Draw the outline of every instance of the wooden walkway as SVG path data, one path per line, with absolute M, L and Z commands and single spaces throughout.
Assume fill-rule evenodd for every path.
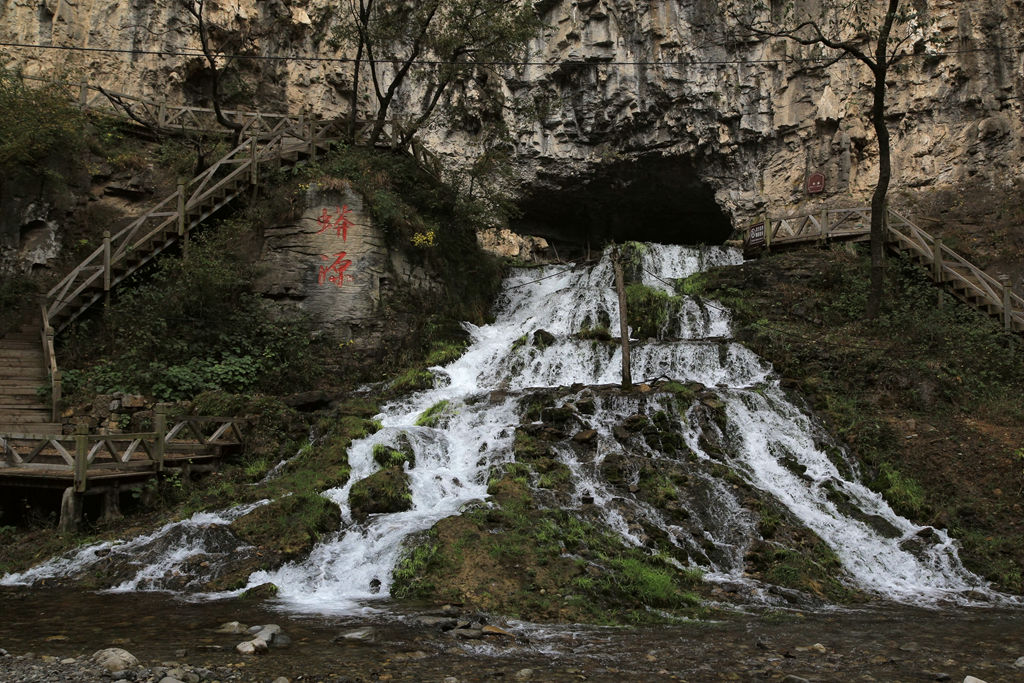
M 104 518 L 116 517 L 118 493 L 137 487 L 169 468 L 177 469 L 185 479 L 193 472 L 214 470 L 219 459 L 240 449 L 243 442 L 239 419 L 217 417 L 185 417 L 174 420 L 169 429 L 165 412 L 159 406 L 154 416 L 154 431 L 141 433 L 91 434 L 81 425 L 74 435 L 19 433 L 0 434 L 0 487 L 64 490 L 60 527 L 65 530 L 73 529 L 81 519 L 82 497 L 86 494 L 106 494 Z
M 887 213 L 886 227 L 887 245 L 894 250 L 906 252 L 928 268 L 935 282 L 953 292 L 959 299 L 1001 320 L 1006 330 L 1024 334 L 1024 298 L 1012 291 L 1008 282 L 1001 282 L 970 262 L 902 215 L 890 209 Z M 766 220 L 743 229 L 744 252 L 750 255 L 764 250 L 836 240 L 867 240 L 870 235 L 870 207 L 857 207 L 842 209 L 827 209 L 817 213 Z

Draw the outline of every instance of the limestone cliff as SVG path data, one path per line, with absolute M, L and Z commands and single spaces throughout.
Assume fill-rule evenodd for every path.
M 815 53 L 786 41 L 741 39 L 727 12 L 738 0 L 551 0 L 535 3 L 547 28 L 530 45 L 528 66 L 505 72 L 501 89 L 518 165 L 525 229 L 558 222 L 611 223 L 643 231 L 643 224 L 665 219 L 674 238 L 701 236 L 700 227 L 721 210 L 732 225 L 741 225 L 768 208 L 777 213 L 822 201 L 863 202 L 876 176 L 877 153 L 867 117 L 870 73 L 855 61 L 799 61 Z M 894 138 L 894 201 L 940 215 L 960 199 L 980 202 L 985 215 L 1006 217 L 1019 209 L 1011 191 L 1022 171 L 1024 64 L 1018 47 L 1024 32 L 1021 0 L 937 0 L 926 5 L 933 24 L 926 47 L 891 77 L 889 122 Z M 122 90 L 202 103 L 206 76 L 194 31 L 172 1 L 140 2 L 136 0 L 13 0 L 0 7 L 0 37 L 5 41 L 90 48 L 138 50 L 124 53 L 13 49 L 9 52 L 32 73 L 64 63 L 91 80 Z M 351 85 L 350 63 L 301 60 L 302 56 L 345 57 L 347 48 L 331 49 L 326 41 L 332 26 L 343 20 L 338 4 L 327 0 L 236 0 L 212 5 L 214 24 L 254 38 L 251 56 L 285 56 L 289 59 L 241 59 L 233 63 L 245 87 L 235 95 L 262 108 L 295 110 L 307 106 L 325 118 L 346 112 Z M 463 116 L 440 116 L 422 137 L 437 152 L 457 164 L 481 144 Z M 825 193 L 809 199 L 803 186 L 810 171 L 826 175 Z M 478 83 L 464 83 L 450 93 L 458 105 L 473 104 Z

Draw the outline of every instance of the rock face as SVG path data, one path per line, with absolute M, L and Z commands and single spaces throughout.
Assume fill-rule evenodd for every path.
M 294 224 L 266 229 L 258 267 L 260 274 L 256 290 L 287 308 L 295 308 L 309 316 L 331 335 L 354 342 L 379 340 L 387 321 L 381 300 L 397 288 L 406 293 L 419 294 L 435 294 L 441 291 L 441 285 L 425 268 L 412 264 L 402 250 L 389 248 L 385 234 L 374 225 L 364 206 L 362 198 L 347 187 L 328 191 L 313 184 L 304 197 L 306 209 Z
M 507 72 L 500 90 L 507 105 L 504 115 L 517 156 L 524 229 L 557 236 L 617 236 L 646 229 L 656 221 L 661 240 L 720 239 L 724 227 L 742 225 L 769 208 L 775 214 L 833 204 L 864 204 L 877 172 L 877 149 L 867 116 L 871 95 L 868 69 L 854 61 L 822 62 L 816 50 L 784 41 L 743 39 L 729 12 L 749 10 L 746 0 L 550 0 L 536 4 L 546 27 L 530 46 L 528 66 Z M 1024 74 L 1018 52 L 1006 48 L 1020 43 L 1024 20 L 1018 3 L 1010 0 L 938 1 L 926 4 L 930 25 L 918 52 L 891 76 L 889 123 L 893 136 L 895 203 L 902 207 L 925 206 L 942 213 L 966 190 L 968 203 L 983 194 L 997 214 L 1013 202 L 1007 191 L 1022 169 Z M 17 0 L 1 9 L 0 36 L 4 41 L 104 48 L 131 44 L 142 50 L 196 51 L 197 34 L 170 0 L 147 3 L 114 3 Z M 348 48 L 332 52 L 325 42 L 340 14 L 329 0 L 240 1 L 212 9 L 210 20 L 228 31 L 255 30 L 263 54 L 345 56 Z M 252 87 L 257 107 L 296 111 L 309 104 L 319 116 L 334 116 L 347 110 L 352 80 L 350 64 L 293 60 L 240 60 L 239 76 Z M 124 90 L 202 104 L 209 76 L 200 58 L 91 52 L 78 54 L 78 63 L 94 82 Z M 442 115 L 422 137 L 437 152 L 458 164 L 480 146 L 479 134 Z M 41 71 L 64 59 L 63 52 L 20 50 L 29 72 Z M 469 81 L 450 94 L 462 104 L 475 101 L 476 85 Z M 817 171 L 825 176 L 824 193 L 809 196 L 806 178 Z M 372 282 L 344 284 L 362 288 L 367 302 L 372 301 Z M 411 90 L 397 101 L 415 101 L 425 93 Z

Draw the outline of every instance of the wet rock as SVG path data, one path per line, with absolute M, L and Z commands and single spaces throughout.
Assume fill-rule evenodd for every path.
M 185 682 L 173 677 L 169 676 L 165 676 L 159 680 L 159 683 L 185 683 Z
M 963 683 L 987 683 L 983 680 L 970 675 L 968 675 L 964 678 Z
M 236 645 L 236 651 L 244 655 L 251 655 L 263 653 L 268 650 L 268 642 L 260 638 L 255 638 L 248 641 L 244 641 Z
M 264 626 L 256 633 L 256 638 L 260 638 L 266 641 L 270 644 L 282 631 L 281 626 L 274 624 L 269 624 Z
M 482 629 L 466 628 L 457 628 L 449 632 L 457 638 L 466 639 L 479 639 L 483 637 L 484 633 Z
M 334 639 L 336 643 L 338 640 L 360 641 L 371 641 L 375 639 L 376 633 L 375 629 L 371 627 L 363 627 L 342 634 Z
M 783 683 L 809 683 L 808 679 L 807 679 L 793 675 L 788 675 L 782 679 Z
M 1013 666 L 1018 669 L 1024 669 L 1024 656 L 1023 656 L 1021 657 L 1020 657 L 1014 662 Z
M 415 624 L 429 628 L 437 628 L 443 630 L 450 630 L 456 627 L 458 622 L 456 618 L 445 616 L 438 616 L 425 615 L 417 617 L 413 620 Z
M 226 622 L 216 629 L 217 633 L 233 634 L 237 635 L 249 632 L 249 627 L 237 621 L 233 621 L 231 622 Z
M 279 677 L 275 679 L 274 679 L 273 683 L 291 683 L 289 679 L 285 677 Z
M 511 633 L 494 625 L 486 625 L 481 628 L 481 630 L 484 635 L 499 636 L 512 638 L 516 637 Z
M 99 666 L 112 673 L 118 672 L 138 666 L 138 661 L 136 657 L 122 648 L 115 648 L 102 649 L 92 655 L 93 661 Z
M 533 335 L 533 345 L 538 348 L 543 349 L 554 344 L 556 340 L 554 335 L 542 329 L 537 329 Z
M 411 508 L 412 502 L 408 474 L 399 466 L 382 469 L 366 478 L 357 482 L 352 486 L 350 494 L 350 504 L 353 517 L 361 522 L 371 514 L 402 512 Z
M 522 681 L 526 681 L 532 679 L 534 675 L 534 671 L 528 668 L 524 668 L 516 672 L 514 675 L 515 680 Z
M 622 424 L 625 429 L 631 432 L 636 432 L 641 430 L 649 424 L 649 421 L 646 415 L 640 414 L 636 414 L 627 418 Z
M 573 436 L 573 441 L 580 444 L 591 444 L 597 439 L 597 431 L 593 429 L 587 429 L 579 432 Z
M 240 597 L 244 599 L 263 600 L 271 599 L 276 597 L 279 589 L 276 585 L 270 582 L 266 582 L 244 591 Z

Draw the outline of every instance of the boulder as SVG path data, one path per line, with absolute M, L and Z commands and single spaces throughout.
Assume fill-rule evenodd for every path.
M 114 647 L 97 651 L 91 656 L 94 662 L 113 674 L 137 666 L 139 662 L 135 656 L 123 649 Z
M 400 512 L 408 510 L 413 506 L 408 474 L 399 467 L 390 467 L 381 470 L 353 485 L 350 494 L 350 504 L 353 517 L 361 521 L 371 514 Z

